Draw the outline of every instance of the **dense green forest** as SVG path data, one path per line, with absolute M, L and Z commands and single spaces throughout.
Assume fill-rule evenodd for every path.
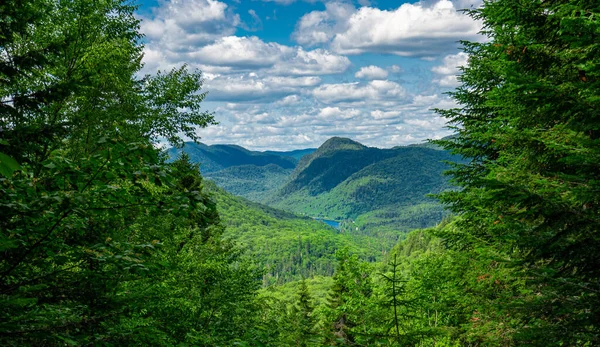
M 184 137 L 198 141 L 195 128 L 213 125 L 213 115 L 202 110 L 201 73 L 182 67 L 148 76 L 139 76 L 143 48 L 134 6 L 122 0 L 93 1 L 11 0 L 0 2 L 0 344 L 4 346 L 592 346 L 600 344 L 600 115 L 600 3 L 595 0 L 493 0 L 467 13 L 483 22 L 486 40 L 462 43 L 470 58 L 460 77 L 463 85 L 451 93 L 458 107 L 438 112 L 449 120 L 457 135 L 435 143 L 461 159 L 450 166 L 453 190 L 437 189 L 439 199 L 453 214 L 436 226 L 412 232 L 389 252 L 378 254 L 381 244 L 369 245 L 358 227 L 338 231 L 321 223 L 235 197 L 204 181 L 197 163 L 185 154 L 174 159 L 157 148 L 160 141 L 182 146 Z M 381 180 L 368 167 L 377 163 L 396 169 L 403 159 L 375 152 L 368 158 L 332 176 L 303 176 L 335 149 L 344 158 L 372 150 L 349 140 L 337 139 L 299 161 L 291 184 L 281 189 L 293 192 L 304 179 L 309 193 L 331 191 L 357 173 L 356 182 Z M 394 214 L 392 205 L 359 216 L 353 225 Z M 397 218 L 410 219 L 412 214 L 436 209 L 425 201 L 401 212 Z M 418 172 L 406 172 L 427 186 L 433 178 Z M 438 155 L 451 156 L 437 148 L 409 148 Z
M 219 171 L 203 174 L 204 177 L 215 182 L 220 187 L 236 195 L 244 197 L 252 201 L 261 202 L 274 193 L 287 182 L 289 177 L 293 169 L 285 169 L 275 164 L 269 164 L 264 166 L 250 165 L 242 165 L 230 167 Z
M 321 275 L 331 276 L 335 269 L 335 254 L 339 249 L 347 248 L 364 260 L 373 261 L 382 257 L 381 250 L 391 248 L 389 242 L 372 237 L 341 232 L 321 222 L 308 217 L 304 217 L 256 203 L 232 195 L 217 187 L 211 182 L 206 182 L 206 191 L 210 193 L 217 207 L 222 223 L 226 228 L 224 236 L 239 243 L 257 264 L 266 267 L 263 279 L 263 285 L 276 283 L 280 284 L 291 281 Z

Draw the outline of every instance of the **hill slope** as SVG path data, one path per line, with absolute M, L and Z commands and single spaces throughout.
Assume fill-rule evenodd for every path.
M 291 157 L 297 160 L 299 160 L 303 157 L 307 155 L 311 154 L 317 150 L 316 148 L 310 148 L 306 149 L 302 149 L 289 151 L 265 151 L 262 153 L 281 156 L 286 157 Z
M 241 244 L 258 264 L 266 266 L 268 271 L 263 278 L 263 285 L 281 283 L 319 275 L 329 276 L 333 274 L 336 261 L 334 252 L 345 246 L 365 260 L 374 261 L 381 258 L 381 250 L 388 247 L 375 238 L 339 232 L 325 223 L 249 201 L 240 197 L 233 196 L 209 181 L 204 181 L 205 188 L 212 196 L 216 203 L 221 220 L 226 227 L 225 237 L 233 239 Z
M 213 181 L 220 187 L 233 194 L 243 197 L 252 201 L 261 201 L 270 195 L 287 182 L 293 169 L 286 169 L 274 164 L 269 164 L 264 166 L 248 165 L 232 166 L 219 171 L 206 173 L 204 177 Z
M 402 231 L 434 225 L 440 221 L 444 214 L 443 208 L 434 200 L 426 196 L 451 188 L 441 173 L 448 168 L 444 161 L 457 160 L 445 151 L 419 146 L 397 147 L 390 149 L 369 148 L 348 139 L 332 138 L 311 155 L 303 157 L 286 185 L 266 200 L 269 205 L 307 215 L 337 220 L 354 219 L 353 230 L 380 227 Z

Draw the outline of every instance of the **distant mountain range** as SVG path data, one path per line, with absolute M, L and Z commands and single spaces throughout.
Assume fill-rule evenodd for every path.
M 447 152 L 430 144 L 403 146 L 386 149 L 368 147 L 350 139 L 335 137 L 328 140 L 317 149 L 308 149 L 285 152 L 270 151 L 264 152 L 251 151 L 235 145 L 208 145 L 187 143 L 183 149 L 193 161 L 199 162 L 204 176 L 231 193 L 281 209 L 310 216 L 341 221 L 351 220 L 342 225 L 353 232 L 372 235 L 376 233 L 395 242 L 398 236 L 409 230 L 432 226 L 438 223 L 446 213 L 440 204 L 428 195 L 452 188 L 442 173 L 449 167 L 445 162 L 459 160 Z M 182 150 L 170 149 L 168 154 L 175 157 Z
M 311 149 L 307 149 L 287 152 L 263 152 L 251 151 L 236 145 L 208 145 L 200 143 L 186 142 L 183 148 L 170 148 L 167 152 L 171 158 L 176 158 L 184 150 L 193 162 L 201 163 L 200 168 L 203 174 L 219 171 L 231 167 L 244 165 L 265 166 L 271 164 L 276 165 L 284 169 L 294 169 L 298 161 L 298 157 L 311 152 Z

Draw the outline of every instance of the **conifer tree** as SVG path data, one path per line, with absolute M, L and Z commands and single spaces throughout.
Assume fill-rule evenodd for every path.
M 358 342 L 359 338 L 356 334 L 355 328 L 364 331 L 368 327 L 365 323 L 365 316 L 368 309 L 368 302 L 373 291 L 373 286 L 369 271 L 366 264 L 359 262 L 357 255 L 350 255 L 348 249 L 344 248 L 336 253 L 338 262 L 338 266 L 334 275 L 334 283 L 328 295 L 328 306 L 327 318 L 330 330 L 326 335 L 326 339 L 327 343 L 340 343 L 343 345 L 354 345 Z
M 305 347 L 315 345 L 316 333 L 314 328 L 316 323 L 313 314 L 314 308 L 311 296 L 305 278 L 299 282 L 299 286 L 297 294 L 298 296 L 296 303 L 292 308 L 292 313 L 290 318 L 292 319 L 292 336 L 294 346 Z
M 467 164 L 455 165 L 452 175 L 460 190 L 443 194 L 440 198 L 462 217 L 458 223 L 462 232 L 444 235 L 456 245 L 473 249 L 488 248 L 498 262 L 512 266 L 514 275 L 527 281 L 527 288 L 501 307 L 510 307 L 511 319 L 521 321 L 511 333 L 518 344 L 539 345 L 580 345 L 600 343 L 600 178 L 600 2 L 593 0 L 497 0 L 484 2 L 484 7 L 467 11 L 471 16 L 484 22 L 483 33 L 488 39 L 484 42 L 464 42 L 464 51 L 469 54 L 469 64 L 462 69 L 462 86 L 450 94 L 459 104 L 459 108 L 438 111 L 449 120 L 458 134 L 455 138 L 437 143 L 471 160 Z

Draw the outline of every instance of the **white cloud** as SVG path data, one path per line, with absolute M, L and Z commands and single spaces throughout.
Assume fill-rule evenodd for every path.
M 199 130 L 199 134 L 209 143 L 234 143 L 253 149 L 294 149 L 318 146 L 332 136 L 340 136 L 349 137 L 370 146 L 389 147 L 421 142 L 429 138 L 440 138 L 451 133 L 445 126 L 445 120 L 432 112 L 431 107 L 449 108 L 455 105 L 449 97 L 432 94 L 406 96 L 389 103 L 376 102 L 377 108 L 371 104 L 363 105 L 344 106 L 340 104 L 316 107 L 310 103 L 310 95 L 292 94 L 284 99 L 293 100 L 293 107 L 277 103 L 233 103 L 217 110 L 217 119 L 221 121 L 221 125 Z
M 166 49 L 177 52 L 183 52 L 195 49 L 199 45 L 211 42 L 220 37 L 233 34 L 240 23 L 239 17 L 228 10 L 228 5 L 222 2 L 214 0 L 172 0 L 166 2 L 160 7 L 155 10 L 153 18 L 142 18 L 141 29 L 148 39 Z
M 246 37 L 228 36 L 219 39 L 213 43 L 196 49 L 187 55 L 191 60 L 209 65 L 226 66 L 234 66 L 240 68 L 252 68 L 271 67 L 278 61 L 282 53 L 282 46 L 275 43 L 265 43 L 257 37 Z
M 451 108 L 455 104 L 448 98 L 430 93 L 439 88 L 431 84 L 432 78 L 421 79 L 418 87 L 406 73 L 407 85 L 395 78 L 404 71 L 399 65 L 383 65 L 375 60 L 369 65 L 348 73 L 352 63 L 340 52 L 366 52 L 403 54 L 413 47 L 416 53 L 408 54 L 417 58 L 421 67 L 415 68 L 407 61 L 402 63 L 412 75 L 423 73 L 433 76 L 437 85 L 453 84 L 459 54 L 440 59 L 456 46 L 455 40 L 476 25 L 468 18 L 455 12 L 457 5 L 442 7 L 448 1 L 424 0 L 415 4 L 405 4 L 394 10 L 386 11 L 368 7 L 357 9 L 353 7 L 358 1 L 324 1 L 325 10 L 308 13 L 297 23 L 293 36 L 301 46 L 292 46 L 266 41 L 257 36 L 235 37 L 236 28 L 251 29 L 244 21 L 259 26 L 261 19 L 255 11 L 242 12 L 242 20 L 224 0 L 161 0 L 162 5 L 144 19 L 142 26 L 147 35 L 144 61 L 148 72 L 175 67 L 185 63 L 204 72 L 204 88 L 209 94 L 203 106 L 214 113 L 220 125 L 197 130 L 207 143 L 232 143 L 253 149 L 291 149 L 317 146 L 332 136 L 346 136 L 371 146 L 390 147 L 445 136 L 450 132 L 444 128 L 445 120 L 431 112 L 432 107 Z M 425 58 L 440 60 L 435 68 L 419 59 Z M 294 0 L 273 0 L 281 4 L 290 3 Z M 317 43 L 318 48 L 302 46 Z M 362 6 L 372 6 L 363 1 Z M 422 95 L 418 90 L 428 90 Z M 440 26 L 444 27 L 442 36 Z
M 440 0 L 432 4 L 421 2 L 413 4 L 405 3 L 395 10 L 391 11 L 370 7 L 363 7 L 356 11 L 352 6 L 335 3 L 328 4 L 325 11 L 313 11 L 303 16 L 298 23 L 293 38 L 300 43 L 327 43 L 333 51 L 342 54 L 358 54 L 370 52 L 429 58 L 454 49 L 458 40 L 475 40 L 482 25 L 459 11 L 450 0 Z
M 297 105 L 300 101 L 300 97 L 297 95 L 289 95 L 276 102 L 277 105 L 282 106 L 286 106 Z
M 353 108 L 349 109 L 341 109 L 338 107 L 325 107 L 319 111 L 318 116 L 323 119 L 328 120 L 341 120 L 339 119 L 347 120 L 355 117 L 361 114 L 361 111 Z
M 400 73 L 405 71 L 400 67 L 401 66 L 396 65 L 392 65 L 389 69 L 391 72 L 396 73 Z
M 355 77 L 360 79 L 379 80 L 387 79 L 388 75 L 389 75 L 387 71 L 379 67 L 372 65 L 364 67 L 362 67 L 355 75 Z
M 351 64 L 347 57 L 335 54 L 323 49 L 316 49 L 308 51 L 299 46 L 293 47 L 271 42 L 265 42 L 256 36 L 248 37 L 227 36 L 218 39 L 214 42 L 183 53 L 168 51 L 152 45 L 146 49 L 146 56 L 151 60 L 145 60 L 148 66 L 166 66 L 177 65 L 177 62 L 185 62 L 193 67 L 197 67 L 204 71 L 215 73 L 232 73 L 250 71 L 265 70 L 272 74 L 283 75 L 320 75 L 341 73 L 348 69 Z
M 375 119 L 386 119 L 397 118 L 402 113 L 399 111 L 390 111 L 374 110 L 370 112 L 371 117 Z
M 226 101 L 234 103 L 240 101 L 250 101 L 271 102 L 298 93 L 306 88 L 317 86 L 322 80 L 318 77 L 290 77 L 270 76 L 262 77 L 255 73 L 246 73 L 248 74 L 228 75 L 222 75 L 214 77 L 210 80 L 206 80 L 205 85 L 205 89 L 209 91 L 206 101 Z M 293 99 L 288 99 L 287 102 L 293 101 Z
M 326 104 L 339 103 L 368 103 L 386 101 L 395 101 L 405 98 L 407 94 L 404 88 L 395 82 L 384 80 L 375 80 L 365 84 L 359 84 L 358 82 L 337 84 L 328 84 L 322 85 L 313 90 L 312 94 L 318 100 Z
M 459 67 L 468 65 L 468 54 L 461 52 L 460 53 L 448 55 L 444 57 L 442 61 L 442 65 L 435 66 L 430 70 L 439 76 L 434 79 L 434 83 L 438 84 L 442 87 L 452 87 L 450 88 L 458 87 L 460 84 L 457 77 L 460 73 Z
M 356 10 L 351 4 L 334 2 L 330 2 L 325 5 L 326 11 L 313 11 L 303 16 L 296 25 L 296 28 L 292 36 L 296 42 L 305 45 L 314 45 L 330 41 L 337 33 L 346 29 L 347 25 L 346 21 Z

